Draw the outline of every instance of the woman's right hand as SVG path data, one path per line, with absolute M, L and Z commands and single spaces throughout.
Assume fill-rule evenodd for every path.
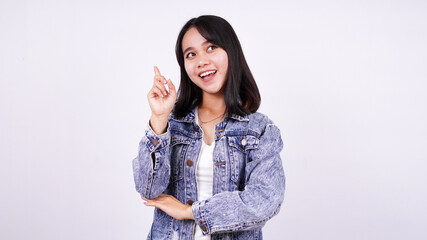
M 168 117 L 174 106 L 176 99 L 176 90 L 174 85 L 169 78 L 169 80 L 162 76 L 158 68 L 154 65 L 154 71 L 155 73 L 153 86 L 149 92 L 147 96 L 152 113 L 150 120 L 151 126 L 155 133 L 159 135 L 165 132 L 167 124 Z M 169 91 L 166 90 L 165 85 L 166 84 L 168 85 Z

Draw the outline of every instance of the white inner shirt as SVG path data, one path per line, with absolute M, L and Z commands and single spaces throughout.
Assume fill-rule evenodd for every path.
M 197 192 L 198 197 L 198 201 L 206 200 L 212 196 L 213 184 L 213 152 L 215 145 L 215 140 L 211 145 L 207 145 L 202 138 L 202 144 L 199 155 L 199 158 L 197 162 L 196 172 Z M 210 240 L 211 238 L 209 234 L 204 236 L 203 235 L 199 225 L 196 224 L 195 228 L 195 232 L 194 239 L 197 240 Z M 198 111 L 197 107 L 195 113 L 196 117 L 196 121 L 198 124 Z

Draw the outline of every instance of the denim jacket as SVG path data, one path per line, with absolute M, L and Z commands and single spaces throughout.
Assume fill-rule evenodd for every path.
M 204 234 L 211 234 L 211 240 L 224 239 L 262 239 L 262 233 L 261 229 L 268 220 L 278 213 L 284 197 L 285 183 L 285 177 L 281 159 L 279 154 L 282 149 L 283 145 L 279 130 L 268 117 L 260 113 L 255 113 L 245 116 L 231 115 L 215 126 L 215 144 L 213 156 L 214 171 L 213 188 L 213 196 L 206 200 L 198 201 L 197 196 L 196 169 L 199 151 L 201 147 L 203 132 L 196 122 L 194 110 L 181 119 L 170 114 L 166 133 L 157 136 L 149 126 L 139 145 L 138 157 L 133 160 L 133 170 L 136 189 L 143 197 L 151 199 L 156 197 L 163 193 L 172 195 L 185 204 L 192 205 L 192 210 L 195 220 L 176 220 L 159 209 L 154 209 L 154 219 L 148 239 L 193 239 L 194 228 L 199 226 Z

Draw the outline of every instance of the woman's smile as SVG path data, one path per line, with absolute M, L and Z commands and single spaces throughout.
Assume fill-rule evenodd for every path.
M 205 71 L 200 74 L 199 73 L 199 77 L 203 79 L 203 81 L 207 82 L 208 81 L 209 81 L 214 78 L 217 71 L 215 70 L 207 70 L 209 71 Z

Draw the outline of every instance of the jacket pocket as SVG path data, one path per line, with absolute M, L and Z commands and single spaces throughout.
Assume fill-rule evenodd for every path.
M 240 188 L 244 187 L 245 177 L 245 170 L 246 164 L 248 160 L 247 155 L 249 151 L 258 147 L 259 140 L 254 136 L 250 135 L 237 135 L 235 136 L 228 136 L 229 154 L 230 168 L 231 174 L 231 180 L 239 186 L 239 190 L 241 190 Z
M 183 172 L 184 164 L 184 160 L 189 146 L 192 140 L 184 136 L 178 135 L 172 135 L 171 138 L 170 148 L 171 150 L 171 155 L 170 159 L 171 169 L 170 181 L 173 182 L 181 180 L 184 176 L 184 170 Z

